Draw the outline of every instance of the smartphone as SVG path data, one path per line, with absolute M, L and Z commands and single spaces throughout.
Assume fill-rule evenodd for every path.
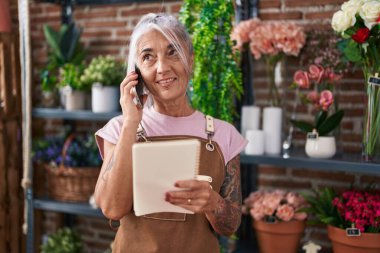
M 138 107 L 143 108 L 143 102 L 144 90 L 144 86 L 145 84 L 139 68 L 135 64 L 135 72 L 137 73 L 138 77 L 138 82 L 136 86 L 134 87 L 135 99 L 134 98 L 135 103 Z

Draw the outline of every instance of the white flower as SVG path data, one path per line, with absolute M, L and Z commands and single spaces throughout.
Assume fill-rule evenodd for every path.
M 363 0 L 350 0 L 350 1 L 343 3 L 341 7 L 341 10 L 348 14 L 353 15 L 355 16 L 359 11 L 361 7 L 363 4 Z
M 365 26 L 369 29 L 371 29 L 376 23 L 377 18 L 379 18 L 380 14 L 380 1 L 376 0 L 370 0 L 372 1 L 368 1 L 363 4 L 359 12 L 361 17 L 364 21 L 365 22 Z
M 347 13 L 341 10 L 335 12 L 332 19 L 332 27 L 335 31 L 340 32 L 342 32 L 346 30 L 355 24 L 356 20 L 355 16 L 350 13 Z

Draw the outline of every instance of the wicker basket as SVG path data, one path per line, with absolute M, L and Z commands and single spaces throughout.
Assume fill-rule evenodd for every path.
M 55 200 L 73 202 L 87 202 L 93 193 L 100 171 L 100 167 L 67 167 L 62 163 L 58 167 L 46 166 L 48 187 L 48 193 L 49 197 Z M 73 139 L 75 135 L 70 135 L 66 140 L 63 147 L 62 154 L 63 160 L 66 155 L 67 150 Z

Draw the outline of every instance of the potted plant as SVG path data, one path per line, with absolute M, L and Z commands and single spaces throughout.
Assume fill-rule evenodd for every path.
M 75 231 L 69 228 L 65 227 L 60 229 L 48 237 L 46 242 L 41 245 L 41 253 L 81 253 L 83 249 L 83 244 L 80 235 Z
M 33 162 L 41 164 L 46 171 L 48 188 L 48 196 L 56 200 L 77 202 L 88 201 L 93 193 L 100 169 L 101 159 L 94 136 L 90 134 L 71 134 L 66 137 L 56 136 L 52 137 L 48 137 L 34 141 L 33 152 Z
M 296 192 L 278 190 L 268 191 L 260 190 L 251 193 L 244 201 L 243 209 L 243 213 L 250 214 L 253 219 L 253 226 L 255 230 L 260 250 L 261 253 L 273 253 L 277 252 L 290 253 L 296 253 L 305 228 L 305 221 L 307 217 L 306 213 L 301 211 L 307 204 L 304 198 Z
M 49 47 L 48 58 L 47 65 L 40 72 L 42 96 L 42 105 L 49 107 L 57 106 L 58 95 L 59 69 L 66 64 L 70 63 L 76 66 L 82 64 L 86 54 L 79 42 L 81 31 L 72 23 L 69 25 L 63 24 L 58 31 L 53 30 L 49 25 L 44 25 L 43 30 L 46 41 Z
M 62 101 L 61 101 L 65 109 L 69 111 L 79 110 L 86 109 L 87 99 L 86 94 L 88 94 L 89 86 L 81 81 L 81 75 L 83 74 L 84 66 L 83 64 L 76 65 L 69 63 L 64 64 L 59 70 L 59 80 L 58 85 L 61 89 Z
M 82 83 L 88 86 L 92 86 L 92 112 L 106 112 L 117 111 L 119 108 L 119 101 L 120 91 L 119 86 L 123 79 L 125 75 L 124 67 L 122 63 L 118 61 L 112 56 L 98 56 L 92 60 L 84 72 L 80 79 Z
M 315 224 L 321 223 L 327 225 L 328 232 L 328 236 L 331 240 L 334 253 L 371 253 L 380 252 L 380 191 L 373 189 L 363 189 L 365 190 L 353 189 L 347 190 L 339 194 L 330 188 L 325 188 L 319 191 L 315 189 L 312 194 L 304 195 L 310 206 L 302 210 L 315 217 L 308 222 Z
M 291 88 L 296 89 L 296 92 L 304 105 L 309 105 L 312 113 L 315 113 L 314 122 L 310 123 L 302 120 L 290 119 L 291 123 L 307 135 L 305 149 L 307 156 L 315 158 L 329 158 L 335 155 L 336 149 L 336 144 L 335 137 L 330 135 L 339 125 L 344 115 L 344 111 L 338 109 L 338 105 L 335 101 L 333 92 L 335 91 L 335 87 L 342 76 L 339 74 L 335 73 L 333 69 L 323 67 L 323 66 L 315 64 L 310 64 L 308 71 L 300 70 L 296 71 L 294 75 L 294 80 Z

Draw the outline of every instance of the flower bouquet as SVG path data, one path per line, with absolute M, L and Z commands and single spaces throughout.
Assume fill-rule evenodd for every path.
M 319 136 L 325 136 L 332 132 L 340 123 L 344 114 L 344 110 L 338 110 L 335 101 L 333 92 L 336 84 L 341 79 L 341 75 L 336 73 L 332 70 L 319 65 L 311 64 L 308 71 L 299 70 L 295 72 L 293 79 L 292 89 L 296 89 L 302 103 L 306 105 L 311 105 L 312 110 L 315 114 L 314 123 L 309 123 L 305 121 L 291 119 L 292 124 L 305 133 L 313 132 L 317 132 Z M 301 92 L 306 90 L 308 93 Z
M 366 1 L 360 0 L 350 0 L 343 3 L 340 10 L 334 13 L 331 23 L 334 30 L 341 35 L 342 39 L 340 43 L 340 48 L 347 59 L 362 68 L 365 79 L 365 86 L 368 98 L 367 112 L 365 113 L 363 135 L 363 157 L 367 160 L 372 160 L 376 156 L 380 154 L 380 137 L 378 129 L 380 128 L 380 111 L 379 107 L 380 101 L 380 78 L 379 80 L 380 71 L 380 2 L 375 0 L 370 0 Z M 377 83 L 371 83 L 370 78 L 377 78 Z
M 307 217 L 307 213 L 300 211 L 307 206 L 305 199 L 297 193 L 293 192 L 288 192 L 280 190 L 276 190 L 274 191 L 257 191 L 252 193 L 244 200 L 243 213 L 250 214 L 253 219 L 253 226 L 255 230 L 260 250 L 261 253 L 279 252 L 288 253 L 296 253 L 298 248 L 299 243 L 305 228 L 305 221 Z
M 281 84 L 281 80 L 275 80 L 275 71 L 277 64 L 281 62 L 286 56 L 298 56 L 302 47 L 304 46 L 306 37 L 302 27 L 292 23 L 282 21 L 280 22 L 270 22 L 262 21 L 257 18 L 248 20 L 240 22 L 237 26 L 235 26 L 231 36 L 231 39 L 236 41 L 236 47 L 240 50 L 242 50 L 243 46 L 248 45 L 251 52 L 256 60 L 260 59 L 261 57 L 265 58 L 267 74 L 269 79 L 269 94 L 272 107 L 273 106 L 281 106 L 281 103 L 280 99 L 281 95 L 278 90 L 278 86 Z
M 328 236 L 333 242 L 333 251 L 336 253 L 348 253 L 346 252 L 365 253 L 380 252 L 380 191 L 368 189 L 366 190 L 351 189 L 339 194 L 330 188 L 325 188 L 319 191 L 314 190 L 313 194 L 303 196 L 309 202 L 309 207 L 302 209 L 313 217 L 308 219 L 311 224 L 328 224 Z M 335 243 L 336 239 L 339 243 Z

